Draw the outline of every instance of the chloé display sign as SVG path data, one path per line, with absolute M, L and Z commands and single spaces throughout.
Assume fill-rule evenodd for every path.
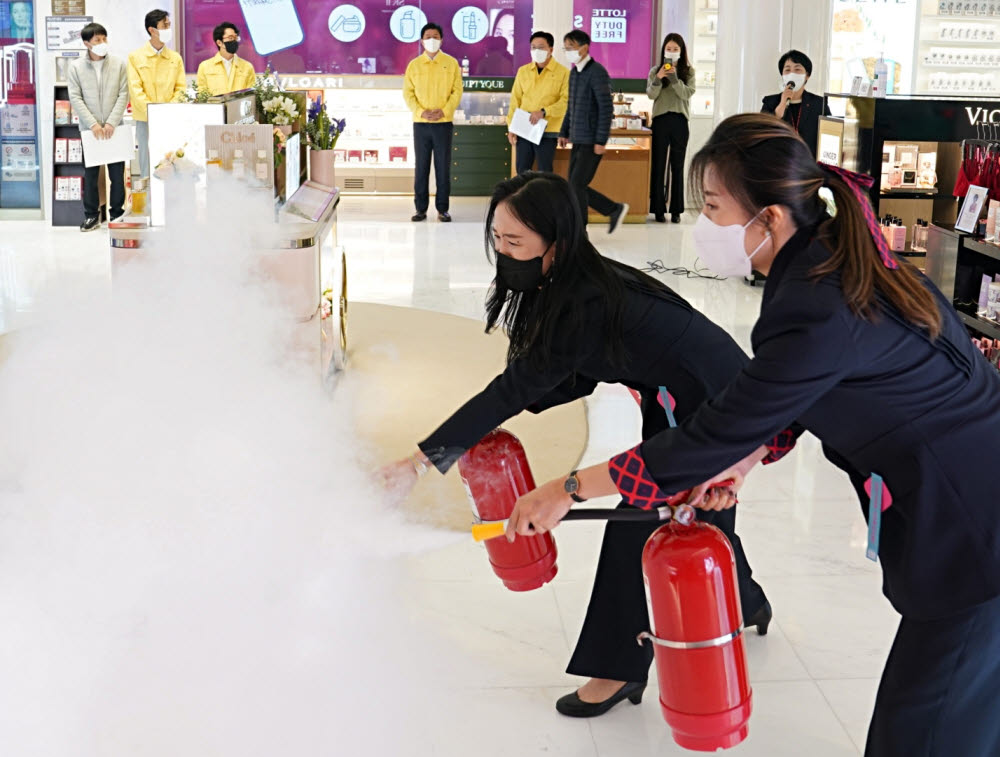
M 225 171 L 238 181 L 245 182 L 248 187 L 274 187 L 274 127 L 270 125 L 240 125 L 230 124 L 205 126 L 206 173 L 209 183 Z

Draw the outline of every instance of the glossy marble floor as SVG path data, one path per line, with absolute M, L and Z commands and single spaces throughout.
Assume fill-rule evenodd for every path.
M 754 474 L 742 493 L 738 525 L 750 560 L 774 607 L 775 619 L 767 636 L 747 635 L 755 707 L 749 738 L 732 755 L 838 757 L 861 754 L 881 667 L 895 631 L 896 616 L 880 593 L 880 570 L 864 557 L 865 527 L 857 502 L 844 477 L 822 461 L 817 441 L 807 437 L 789 459 Z M 654 677 L 642 706 L 622 704 L 601 718 L 583 722 L 561 717 L 552 702 L 579 682 L 563 672 L 585 611 L 600 541 L 601 527 L 570 523 L 557 531 L 560 572 L 554 583 L 524 596 L 508 593 L 491 573 L 481 548 L 466 542 L 410 559 L 411 600 L 417 616 L 431 622 L 474 663 L 459 685 L 468 690 L 463 711 L 442 712 L 441 737 L 426 746 L 414 745 L 413 754 L 562 755 L 605 757 L 684 754 L 672 741 L 657 706 Z M 479 319 L 491 271 L 482 249 L 484 202 L 473 198 L 453 202 L 454 224 L 408 222 L 413 207 L 406 198 L 345 198 L 340 205 L 339 240 L 349 255 L 351 299 L 430 309 Z M 34 297 L 49 276 L 66 273 L 92 283 L 106 281 L 109 272 L 106 234 L 51 228 L 40 222 L 3 222 L 0 237 L 0 332 L 30 320 Z M 658 258 L 667 266 L 694 266 L 689 218 L 682 225 L 629 225 L 609 238 L 601 227 L 591 233 L 603 253 L 640 267 Z M 690 279 L 666 274 L 666 281 L 749 348 L 749 333 L 759 308 L 760 291 L 737 281 Z M 638 416 L 630 396 L 615 387 L 602 387 L 588 402 L 590 435 L 585 462 L 597 462 L 637 441 Z M 483 739 L 482 729 L 493 722 L 495 737 Z

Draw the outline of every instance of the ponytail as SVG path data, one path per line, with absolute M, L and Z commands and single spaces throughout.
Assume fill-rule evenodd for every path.
M 817 236 L 832 252 L 829 259 L 815 268 L 813 272 L 819 278 L 839 271 L 844 296 L 851 311 L 857 316 L 870 321 L 876 318 L 880 309 L 878 293 L 909 322 L 925 329 L 932 340 L 939 336 L 942 328 L 942 318 L 936 298 L 927 287 L 914 266 L 906 261 L 896 261 L 898 268 L 889 268 L 879 256 L 869 220 L 860 202 L 869 202 L 866 196 L 862 201 L 844 179 L 832 175 L 827 177 L 826 186 L 832 191 L 837 211 L 836 216 L 819 225 Z

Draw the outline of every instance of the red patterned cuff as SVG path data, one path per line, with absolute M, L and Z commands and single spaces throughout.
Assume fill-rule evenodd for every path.
M 769 450 L 769 454 L 761 461 L 765 465 L 776 462 L 781 459 L 791 451 L 795 446 L 797 440 L 797 436 L 791 429 L 780 432 L 780 433 L 765 445 Z
M 651 509 L 669 500 L 669 495 L 662 491 L 649 473 L 637 446 L 609 460 L 609 472 L 623 499 L 631 505 L 643 509 Z

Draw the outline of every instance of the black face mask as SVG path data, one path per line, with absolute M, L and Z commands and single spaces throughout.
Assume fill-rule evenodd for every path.
M 234 40 L 235 41 L 227 41 L 223 42 L 226 52 L 230 54 L 235 54 L 238 50 L 239 46 L 239 42 Z
M 497 277 L 500 283 L 510 290 L 517 292 L 528 292 L 537 289 L 543 282 L 545 277 L 543 273 L 543 256 L 538 257 L 527 260 L 520 260 L 501 254 L 497 252 Z

